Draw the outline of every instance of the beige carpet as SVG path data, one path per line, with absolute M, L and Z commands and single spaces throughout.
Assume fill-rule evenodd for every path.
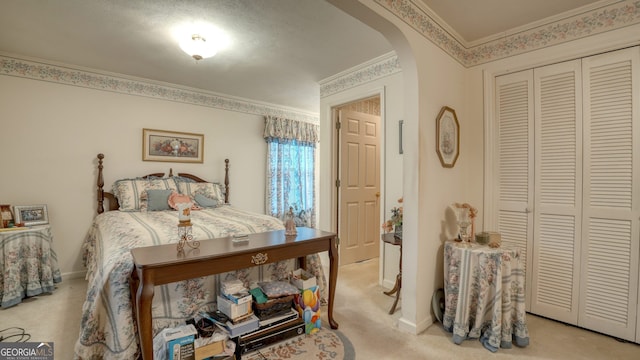
M 451 336 L 436 323 L 419 335 L 406 334 L 396 327 L 402 311 L 401 304 L 394 315 L 388 314 L 394 298 L 381 293 L 386 290 L 378 285 L 378 259 L 341 267 L 339 271 L 334 314 L 340 326 L 339 331 L 347 337 L 355 349 L 356 359 L 461 359 L 505 359 L 520 358 L 528 360 L 557 359 L 640 359 L 640 345 L 618 341 L 613 338 L 532 315 L 527 316 L 531 344 L 525 348 L 500 349 L 495 354 L 488 351 L 477 340 L 468 340 L 459 345 L 452 343 Z M 73 348 L 79 332 L 81 311 L 87 284 L 83 279 L 63 280 L 53 295 L 37 296 L 9 309 L 0 309 L 0 329 L 16 326 L 24 328 L 31 336 L 31 341 L 54 342 L 56 360 L 73 359 Z M 323 329 L 329 331 L 327 320 L 323 319 Z

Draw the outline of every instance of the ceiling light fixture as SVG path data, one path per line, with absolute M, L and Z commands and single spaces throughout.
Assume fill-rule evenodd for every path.
M 216 54 L 218 50 L 216 45 L 211 42 L 207 42 L 206 38 L 198 34 L 193 34 L 191 38 L 187 38 L 179 42 L 179 44 L 182 50 L 189 55 L 195 59 L 196 61 L 211 57 L 212 57 Z

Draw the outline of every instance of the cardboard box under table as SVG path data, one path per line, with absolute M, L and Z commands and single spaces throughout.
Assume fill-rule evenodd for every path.
M 317 285 L 316 281 L 316 277 L 312 274 L 303 269 L 299 268 L 300 269 L 293 270 L 291 274 L 291 278 L 290 282 L 300 290 L 309 289 Z
M 194 339 L 197 332 L 193 325 L 188 325 L 165 332 L 163 338 L 167 345 L 167 360 L 195 360 Z
M 217 300 L 218 311 L 219 310 L 231 319 L 234 320 L 241 318 L 248 314 L 252 313 L 252 307 L 250 301 L 239 304 L 236 303 L 224 296 L 218 295 Z M 249 300 L 252 298 L 249 296 Z
M 219 341 L 215 341 L 206 345 L 195 348 L 195 360 L 203 360 L 212 358 L 219 355 L 223 354 L 225 349 L 225 340 L 221 340 Z

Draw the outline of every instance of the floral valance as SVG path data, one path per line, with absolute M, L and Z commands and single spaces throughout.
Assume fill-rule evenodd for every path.
M 282 140 L 294 140 L 305 143 L 314 144 L 319 142 L 319 129 L 318 125 L 310 123 L 271 116 L 265 116 L 265 128 L 263 136 L 267 141 L 275 139 Z

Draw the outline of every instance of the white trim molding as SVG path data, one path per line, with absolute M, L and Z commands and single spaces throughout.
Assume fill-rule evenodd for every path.
M 0 75 L 19 77 L 35 80 L 131 95 L 146 97 L 245 113 L 264 116 L 269 115 L 318 124 L 319 120 L 319 114 L 231 96 L 165 83 L 152 82 L 152 80 L 129 77 L 124 75 L 108 73 L 90 69 L 85 69 L 69 65 L 55 64 L 42 60 L 29 60 L 19 57 L 0 54 Z
M 383 55 L 351 68 L 320 81 L 320 98 L 324 98 L 337 93 L 396 73 L 401 71 L 399 61 L 394 51 Z
M 373 0 L 378 4 L 410 26 L 416 31 L 447 53 L 465 67 L 470 67 L 552 46 L 630 26 L 640 23 L 640 0 L 626 0 L 620 1 L 604 0 L 549 19 L 512 30 L 499 37 L 491 37 L 483 40 L 475 41 L 471 44 L 464 41 L 458 36 L 451 32 L 449 26 L 438 22 L 443 22 L 422 3 L 418 4 L 416 0 Z

